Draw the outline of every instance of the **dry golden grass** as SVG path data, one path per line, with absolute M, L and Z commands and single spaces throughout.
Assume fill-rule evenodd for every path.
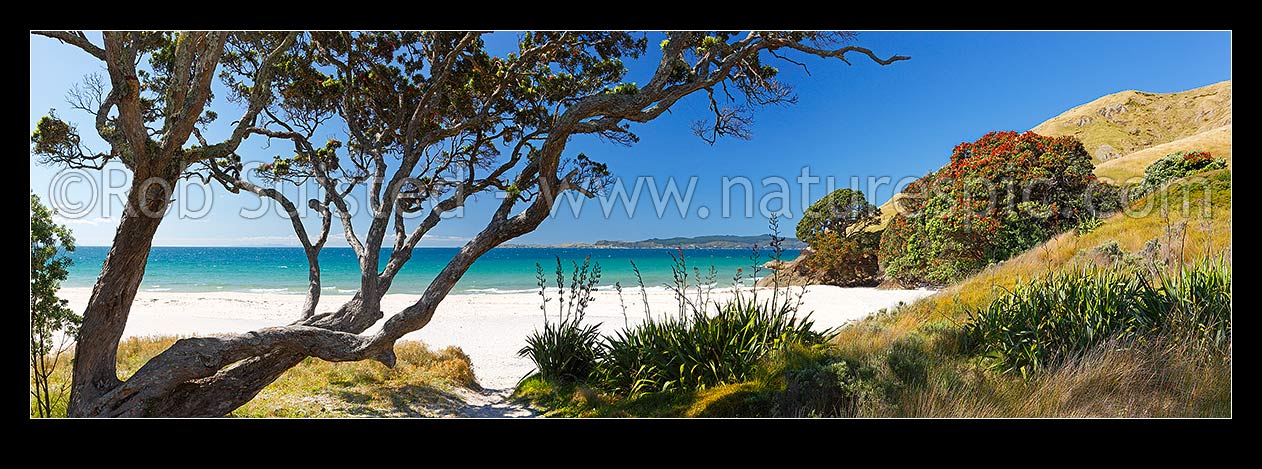
M 883 230 L 898 213 L 898 209 L 895 205 L 896 201 L 905 196 L 901 192 L 893 195 L 890 199 L 879 207 L 880 213 L 880 221 L 866 230 L 873 232 Z
M 320 417 L 375 416 L 429 417 L 445 415 L 462 403 L 452 392 L 455 387 L 477 387 L 468 356 L 456 346 L 436 351 L 428 349 L 423 343 L 410 341 L 397 343 L 395 349 L 398 361 L 393 369 L 373 361 L 333 363 L 313 358 L 306 359 L 259 393 L 252 401 L 234 411 L 231 415 L 243 417 Z
M 1032 131 L 1041 135 L 1056 136 L 1073 136 L 1079 139 L 1097 162 L 1104 161 L 1101 145 L 1113 147 L 1116 156 L 1127 155 L 1139 150 L 1199 134 L 1206 131 L 1231 124 L 1231 80 L 1176 93 L 1149 93 L 1132 90 L 1107 95 L 1069 110 L 1038 125 Z
M 923 417 L 1166 417 L 1231 416 L 1231 378 L 1230 361 L 1209 359 L 1180 347 L 1162 344 L 1140 344 L 1111 341 L 1092 348 L 1084 354 L 1047 373 L 1025 380 L 990 374 L 974 367 L 961 370 L 938 369 L 931 379 L 932 385 L 901 394 L 896 406 L 880 409 L 868 416 Z
M 463 403 L 452 392 L 456 387 L 477 388 L 470 360 L 464 352 L 455 346 L 435 351 L 416 341 L 404 341 L 396 344 L 397 365 L 392 368 L 370 361 L 335 363 L 309 358 L 285 373 L 276 381 L 261 391 L 254 399 L 231 414 L 240 417 L 335 417 L 358 416 L 443 416 Z M 134 373 L 147 361 L 169 347 L 178 338 L 166 336 L 162 337 L 129 337 L 120 342 L 118 357 L 119 375 L 124 379 Z M 56 384 L 70 380 L 70 366 L 61 366 L 51 381 Z M 61 407 L 55 410 L 54 415 L 65 416 L 64 399 Z
M 1217 158 L 1225 158 L 1228 164 L 1228 168 L 1232 168 L 1232 155 L 1231 148 L 1232 126 L 1228 124 L 1199 134 L 1137 151 L 1123 157 L 1101 163 L 1096 166 L 1095 174 L 1101 178 L 1115 184 L 1138 184 L 1142 179 L 1144 170 L 1158 159 L 1169 154 L 1181 151 L 1207 151 Z
M 759 383 L 755 382 L 738 383 L 723 385 L 703 390 L 697 392 L 695 400 L 682 411 L 681 416 L 688 417 L 756 417 L 759 415 L 741 415 L 741 410 L 745 407 L 743 402 L 747 396 L 759 391 Z

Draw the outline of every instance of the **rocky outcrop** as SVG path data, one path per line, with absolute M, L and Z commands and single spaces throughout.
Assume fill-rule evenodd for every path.
M 813 253 L 809 248 L 801 251 L 798 257 L 790 261 L 774 260 L 766 262 L 763 267 L 772 270 L 754 284 L 759 287 L 770 287 L 775 286 L 777 281 L 776 274 L 778 274 L 778 286 L 835 285 L 832 280 L 811 268 L 807 264 L 807 260 Z M 845 287 L 866 286 L 875 286 L 881 279 L 873 279 L 872 281 L 855 284 L 837 285 Z
M 1103 162 L 1104 161 L 1108 161 L 1116 158 L 1122 156 L 1120 152 L 1108 144 L 1101 144 L 1097 149 L 1095 153 L 1096 158 Z
M 808 248 L 801 251 L 798 257 L 790 261 L 778 260 L 772 260 L 764 263 L 763 267 L 770 270 L 754 284 L 759 287 L 771 287 L 776 285 L 778 275 L 778 286 L 800 286 L 816 284 L 820 284 L 818 276 L 812 274 L 811 270 L 805 266 L 805 260 L 811 255 L 811 250 Z

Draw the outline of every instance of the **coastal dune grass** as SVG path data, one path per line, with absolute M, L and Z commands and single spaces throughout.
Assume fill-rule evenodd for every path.
M 435 416 L 451 415 L 463 402 L 453 393 L 459 388 L 479 389 L 468 356 L 456 346 L 434 351 L 418 341 L 401 341 L 394 346 L 398 362 L 393 369 L 372 361 L 334 363 L 312 358 L 305 360 L 265 388 L 251 401 L 229 415 L 237 417 L 282 417 Z M 121 341 L 118 354 L 119 377 L 124 379 L 133 374 L 150 359 L 170 347 L 179 337 L 160 336 L 156 337 L 129 337 Z M 53 379 L 54 389 L 70 379 L 70 352 L 66 352 L 62 363 Z M 61 396 L 60 405 L 54 409 L 54 417 L 65 417 L 67 396 Z

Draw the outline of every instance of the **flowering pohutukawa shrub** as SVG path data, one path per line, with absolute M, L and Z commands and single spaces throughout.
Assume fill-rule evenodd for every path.
M 1048 137 L 1030 133 L 1008 132 L 990 132 L 975 142 L 961 143 L 954 148 L 948 165 L 908 185 L 898 205 L 899 212 L 884 232 L 881 241 L 881 262 L 888 277 L 907 282 L 946 283 L 974 272 L 994 261 L 1003 260 L 1074 226 L 1080 220 L 1095 217 L 1118 207 L 1116 189 L 1098 181 L 1094 175 L 1090 156 L 1079 141 L 1071 137 Z
M 1169 154 L 1157 160 L 1147 167 L 1144 172 L 1144 177 L 1140 184 L 1131 189 L 1129 196 L 1132 201 L 1155 191 L 1171 181 L 1200 172 L 1226 168 L 1226 160 L 1219 158 L 1215 158 L 1207 151 L 1184 151 Z

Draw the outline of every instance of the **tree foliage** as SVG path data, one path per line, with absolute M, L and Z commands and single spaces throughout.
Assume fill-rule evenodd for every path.
M 887 276 L 903 281 L 945 283 L 975 272 L 991 262 L 1004 260 L 1090 218 L 1118 209 L 1116 188 L 1097 182 L 1089 155 L 1078 141 L 1071 137 L 1047 137 L 1028 132 L 1022 134 L 1010 132 L 990 132 L 976 141 L 961 143 L 954 148 L 949 164 L 907 186 L 899 203 L 899 211 L 885 231 L 880 242 L 881 260 Z
M 719 136 L 749 137 L 754 107 L 795 102 L 792 88 L 776 79 L 776 69 L 763 61 L 782 60 L 802 66 L 784 53 L 848 60 L 848 54 L 864 56 L 884 66 L 908 57 L 882 57 L 851 42 L 854 34 L 823 32 L 670 32 L 652 75 L 643 83 L 627 82 L 624 61 L 644 55 L 648 41 L 643 35 L 625 32 L 523 32 L 513 52 L 492 55 L 478 32 L 317 31 L 290 33 L 234 32 L 210 36 L 107 34 L 103 51 L 79 33 L 41 33 L 66 41 L 102 58 L 149 46 L 154 71 L 168 79 L 141 77 L 158 109 L 166 102 L 168 118 L 156 130 L 134 124 L 145 105 L 128 92 L 130 84 L 111 69 L 110 97 L 123 92 L 118 115 L 98 111 L 98 132 L 109 142 L 114 128 L 133 129 L 113 152 L 96 159 L 74 149 L 71 126 L 48 126 L 47 135 L 60 137 L 35 147 L 61 150 L 51 160 L 93 162 L 112 157 L 143 159 L 137 148 L 172 147 L 144 136 L 170 134 L 171 104 L 179 101 L 180 65 L 191 60 L 182 45 L 209 37 L 219 41 L 220 51 L 213 54 L 230 99 L 246 108 L 244 118 L 233 122 L 229 140 L 212 144 L 193 126 L 188 129 L 198 144 L 166 153 L 169 167 L 215 180 L 233 192 L 248 192 L 281 204 L 308 259 L 310 283 L 300 321 L 251 333 L 182 339 L 122 383 L 114 379 L 114 366 L 101 359 L 94 367 L 96 392 L 78 410 L 79 415 L 223 415 L 249 399 L 288 368 L 311 356 L 332 361 L 374 360 L 394 364 L 393 343 L 403 335 L 427 325 L 440 302 L 472 264 L 488 250 L 537 228 L 547 217 L 558 195 L 570 191 L 592 198 L 611 182 L 607 165 L 594 156 L 566 152 L 572 137 L 589 134 L 615 144 L 630 145 L 637 141 L 631 125 L 652 122 L 686 96 L 705 92 L 711 117 L 694 125 L 694 132 L 712 144 Z M 362 333 L 385 317 L 380 303 L 420 239 L 477 193 L 499 199 L 486 223 L 431 281 L 419 299 L 391 315 L 374 335 Z M 336 219 L 361 265 L 360 286 L 352 299 L 331 312 L 315 314 L 320 297 L 319 254 Z M 251 169 L 234 150 L 242 138 L 253 135 L 288 143 L 286 151 Z M 316 186 L 315 198 L 294 201 L 277 188 L 285 184 Z M 368 220 L 352 216 L 348 196 L 367 193 Z M 305 205 L 319 214 L 319 228 L 309 230 L 297 209 Z M 117 346 L 117 337 L 92 334 L 99 350 Z M 112 324 L 125 324 L 126 309 L 113 312 Z M 263 182 L 246 178 L 252 170 Z
M 57 293 L 61 283 L 68 276 L 68 268 L 72 261 L 66 254 L 75 250 L 74 240 L 69 229 L 64 226 L 55 224 L 52 219 L 53 212 L 42 204 L 38 196 L 32 193 L 30 197 L 31 210 L 30 215 L 31 264 L 30 277 L 30 350 L 32 377 L 32 396 L 35 401 L 37 415 L 41 417 L 51 416 L 55 405 L 53 396 L 63 396 L 63 392 L 49 390 L 49 378 L 58 366 L 64 347 L 76 333 L 82 318 L 67 306 L 67 300 L 58 298 Z
M 810 244 L 820 235 L 826 232 L 834 232 L 843 237 L 864 230 L 880 222 L 880 209 L 868 202 L 862 192 L 847 188 L 835 190 L 814 203 L 804 211 L 802 218 L 797 224 L 796 233 L 798 239 Z

